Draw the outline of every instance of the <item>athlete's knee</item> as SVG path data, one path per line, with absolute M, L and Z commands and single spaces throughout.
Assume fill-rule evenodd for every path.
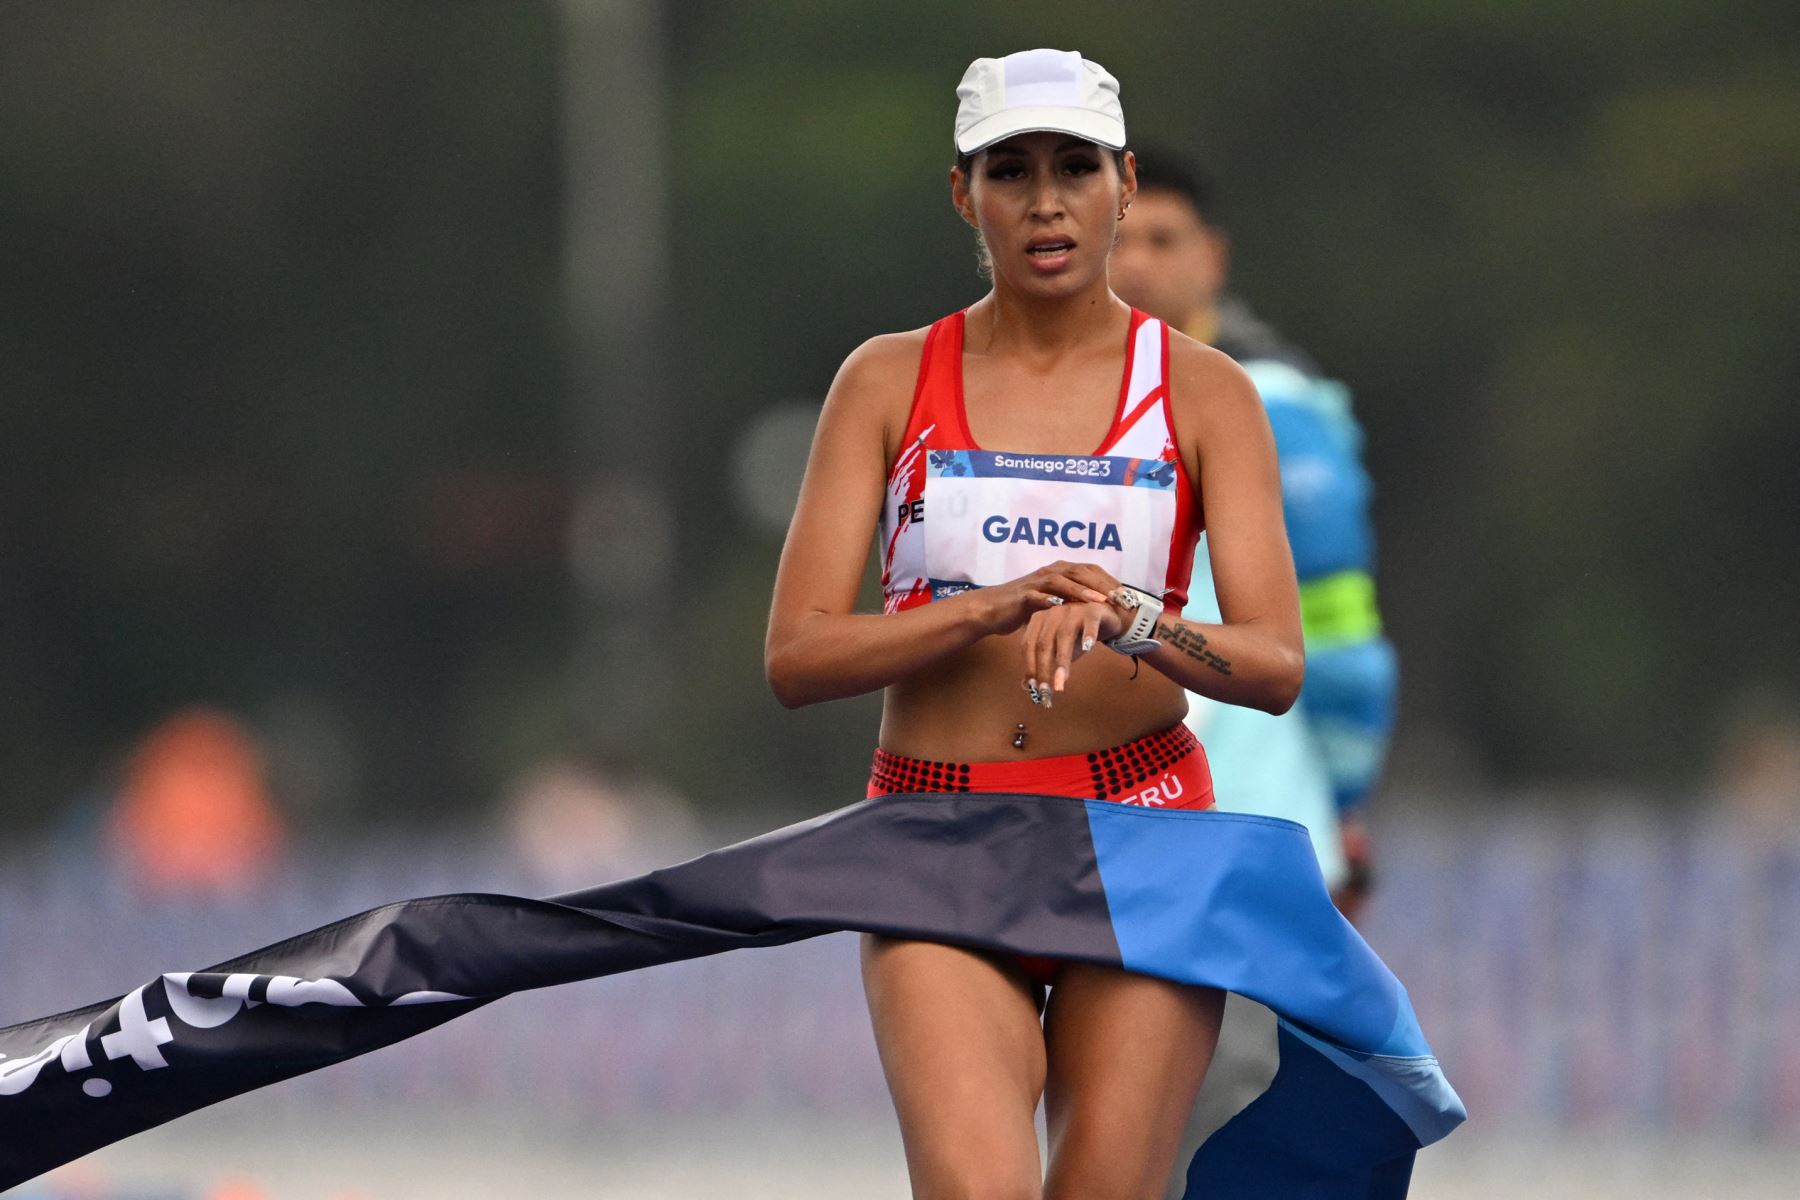
M 1075 1165 L 1059 1164 L 1053 1168 L 1043 1190 L 1044 1200 L 1164 1200 L 1167 1188 L 1166 1174 L 1159 1171 L 1133 1171 L 1132 1165 L 1114 1161 L 1097 1160 Z
M 1163 1200 L 1174 1165 L 1175 1146 L 1163 1144 L 1161 1138 L 1140 1142 L 1115 1130 L 1101 1130 L 1090 1125 L 1082 1129 L 1064 1129 L 1054 1142 L 1044 1189 L 1044 1200 Z
M 912 1182 L 913 1200 L 1043 1200 L 1043 1186 L 1035 1171 L 1026 1173 L 989 1163 L 970 1162 L 953 1166 L 947 1165 L 914 1177 Z

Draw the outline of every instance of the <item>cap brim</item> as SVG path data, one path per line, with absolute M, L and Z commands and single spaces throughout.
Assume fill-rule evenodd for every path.
M 1009 137 L 1029 132 L 1056 132 L 1070 134 L 1112 150 L 1122 149 L 1125 145 L 1125 127 L 1120 120 L 1084 109 L 1060 106 L 1036 106 L 1004 110 L 975 123 L 956 137 L 956 147 L 959 154 L 972 155 Z

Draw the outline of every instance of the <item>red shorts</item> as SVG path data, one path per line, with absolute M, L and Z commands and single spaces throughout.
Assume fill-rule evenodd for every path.
M 905 793 L 1015 793 L 1049 795 L 1167 808 L 1204 809 L 1215 803 L 1210 772 L 1202 744 L 1184 723 L 1106 750 L 1037 759 L 959 763 L 916 759 L 876 749 L 867 794 L 869 798 Z M 1038 983 L 1052 984 L 1060 963 L 1055 959 L 1012 957 Z
M 1157 807 L 1203 809 L 1212 806 L 1214 799 L 1209 768 L 1200 742 L 1184 723 L 1105 750 L 1037 759 L 959 763 L 916 759 L 876 749 L 866 796 L 922 792 L 1043 794 Z

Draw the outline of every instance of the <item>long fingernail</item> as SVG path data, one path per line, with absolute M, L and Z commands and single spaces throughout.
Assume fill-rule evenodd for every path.
M 1042 707 L 1049 709 L 1053 707 L 1053 699 L 1052 694 L 1048 689 L 1042 692 Z
M 1091 651 L 1096 643 L 1092 637 L 1088 637 L 1083 639 L 1082 648 L 1084 652 Z
M 1042 705 L 1042 696 L 1037 686 L 1035 679 L 1028 681 L 1027 687 L 1031 700 L 1034 705 Z
M 1108 597 L 1104 594 L 1096 591 L 1088 591 L 1088 598 L 1090 602 L 1099 603 L 1109 603 Z
M 1067 669 L 1058 667 L 1055 672 L 1053 679 L 1053 691 L 1059 691 L 1064 690 L 1068 673 Z

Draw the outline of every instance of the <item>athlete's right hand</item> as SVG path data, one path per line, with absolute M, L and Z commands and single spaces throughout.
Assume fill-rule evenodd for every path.
M 1094 564 L 1058 561 L 1007 583 L 983 588 L 969 594 L 982 608 L 984 625 L 990 634 L 1003 635 L 1012 633 L 1025 625 L 1035 613 L 1062 603 L 1107 603 L 1109 596 L 1121 586 L 1109 573 Z

